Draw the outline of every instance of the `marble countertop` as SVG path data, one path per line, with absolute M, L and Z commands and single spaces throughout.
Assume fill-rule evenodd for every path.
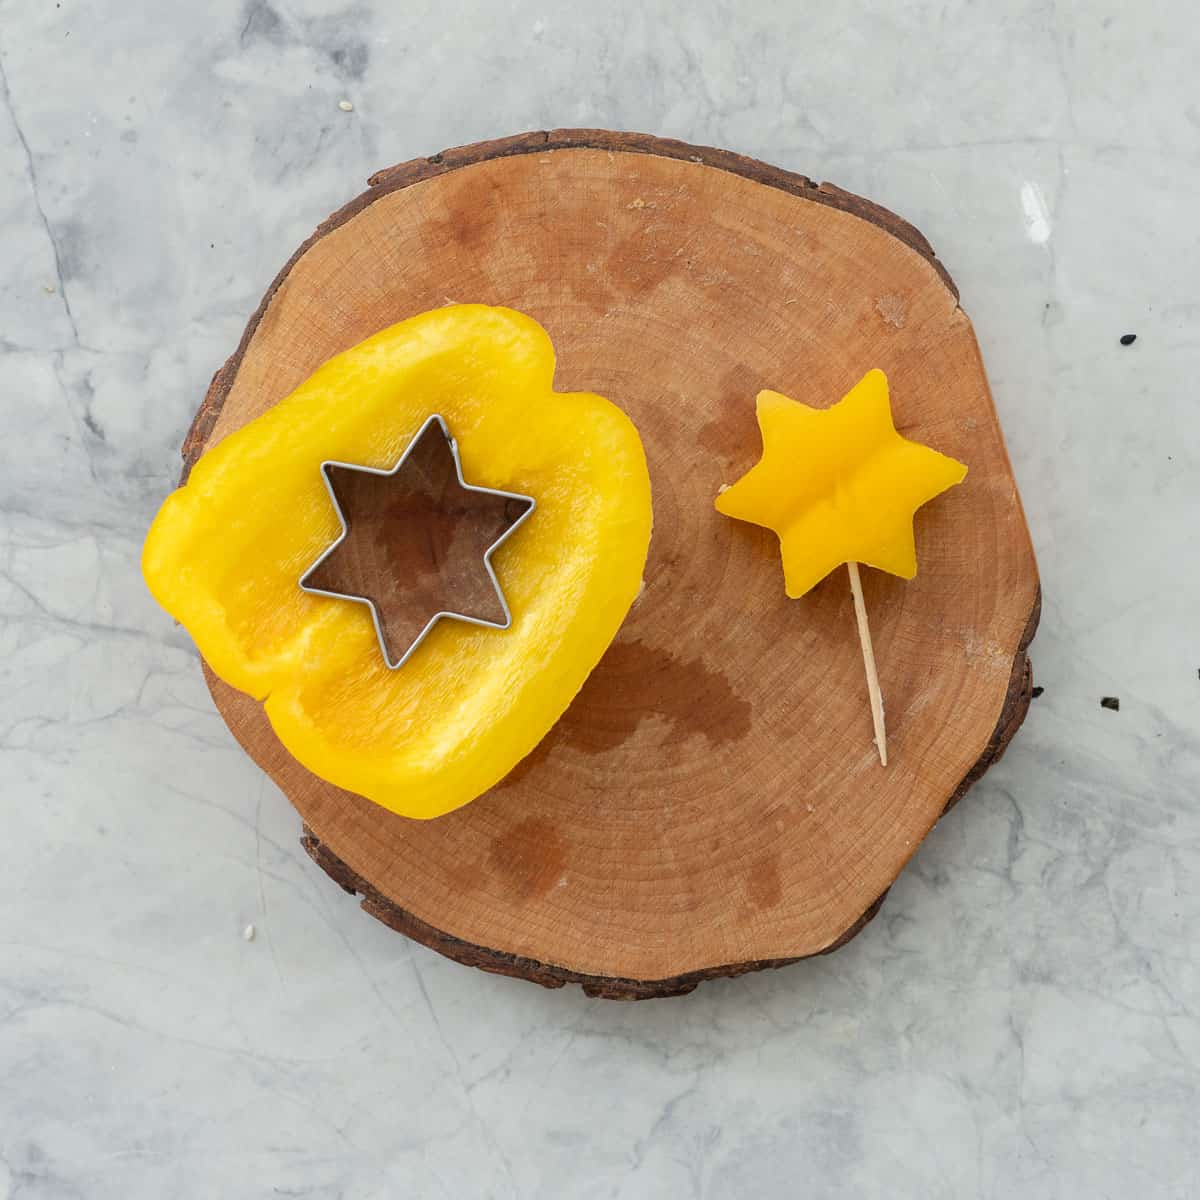
M 1189 3 L 1076 0 L 830 5 L 649 1 L 609 5 L 355 0 L 0 2 L 0 930 L 0 1200 L 294 1196 L 364 1198 L 1191 1197 L 1200 1191 L 1200 304 L 1200 35 Z M 1033 655 L 1041 695 L 1004 761 L 933 832 L 867 932 L 835 955 L 777 972 L 706 985 L 686 999 L 623 1006 L 480 974 L 435 956 L 367 918 L 308 861 L 290 805 L 238 749 L 211 705 L 189 639 L 148 600 L 137 570 L 142 532 L 177 474 L 179 441 L 200 396 L 276 269 L 315 224 L 383 165 L 467 141 L 556 124 L 638 129 L 739 150 L 871 196 L 920 226 L 952 271 L 979 334 L 1040 559 L 1046 607 Z

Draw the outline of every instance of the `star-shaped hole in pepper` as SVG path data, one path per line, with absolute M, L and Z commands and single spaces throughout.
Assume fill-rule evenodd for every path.
M 331 461 L 322 464 L 323 475 L 343 532 L 304 573 L 299 584 L 307 592 L 364 603 L 371 609 L 385 663 L 394 670 L 405 663 L 439 619 L 446 617 L 498 629 L 508 629 L 512 618 L 491 562 L 492 554 L 534 510 L 535 501 L 529 496 L 470 485 L 463 478 L 457 445 L 441 415 L 433 415 L 424 423 L 394 468 L 384 470 Z

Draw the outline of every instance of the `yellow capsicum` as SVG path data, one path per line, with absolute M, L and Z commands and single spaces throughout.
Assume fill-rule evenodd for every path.
M 610 644 L 640 588 L 651 528 L 650 484 L 641 441 L 631 420 L 601 395 L 553 392 L 554 352 L 549 337 L 535 321 L 513 310 L 456 304 L 393 325 L 327 362 L 283 401 L 203 454 L 185 485 L 166 499 L 149 532 L 141 559 L 145 578 L 156 600 L 185 626 L 217 676 L 260 700 L 282 744 L 314 774 L 405 816 L 431 818 L 466 804 L 502 779 L 550 730 Z M 324 459 L 390 469 L 431 412 L 441 413 L 457 438 L 464 475 L 472 484 L 535 496 L 537 509 L 491 559 L 513 614 L 511 628 L 501 631 L 443 619 L 401 669 L 386 667 L 367 606 L 302 592 L 298 578 L 341 530 L 320 471 Z
M 968 470 L 962 463 L 900 435 L 894 427 L 887 376 L 873 368 L 834 406 L 819 410 L 767 389 L 757 395 L 757 413 L 763 441 L 763 456 L 744 476 L 717 496 L 714 506 L 722 514 L 776 531 L 780 541 L 787 596 L 799 598 L 842 563 L 860 562 L 910 580 L 917 572 L 913 519 L 915 510 L 964 478 Z

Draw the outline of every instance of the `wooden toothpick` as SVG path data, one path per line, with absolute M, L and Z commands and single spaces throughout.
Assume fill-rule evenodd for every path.
M 967 466 L 899 434 L 891 417 L 889 384 L 883 370 L 871 369 L 836 405 L 817 409 L 770 390 L 760 392 L 755 403 L 764 446 L 760 461 L 715 499 L 715 507 L 721 514 L 773 530 L 779 538 L 787 596 L 795 599 L 805 594 L 830 572 L 829 562 L 848 565 L 869 694 L 876 742 L 882 766 L 888 762 L 882 698 L 862 590 L 858 558 L 860 554 L 875 567 L 908 580 L 915 576 L 916 558 L 912 519 L 917 508 L 964 479 Z M 863 523 L 869 513 L 875 528 L 864 541 Z
M 869 694 L 875 737 L 882 767 L 887 765 L 887 750 L 882 698 L 863 593 L 858 563 L 853 561 L 847 563 Z

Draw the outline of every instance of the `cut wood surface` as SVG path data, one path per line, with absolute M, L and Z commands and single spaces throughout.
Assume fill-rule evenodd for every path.
M 935 821 L 1001 753 L 1026 713 L 1032 680 L 1025 650 L 1036 627 L 1040 596 L 1034 556 L 972 328 L 948 275 L 921 234 L 887 210 L 845 192 L 731 153 L 631 134 L 582 130 L 533 133 L 444 152 L 378 173 L 368 191 L 323 223 L 273 282 L 235 353 L 216 376 L 184 445 L 185 473 L 205 449 L 282 399 L 322 362 L 388 324 L 451 301 L 512 305 L 542 322 L 558 350 L 556 388 L 603 393 L 633 417 L 645 443 L 654 493 L 655 524 L 643 593 L 601 664 L 543 744 L 487 796 L 434 822 L 409 821 L 318 780 L 282 750 L 258 704 L 206 673 L 216 703 L 237 738 L 298 808 L 309 854 L 377 918 L 454 959 L 552 986 L 578 981 L 590 994 L 632 999 L 688 992 L 702 979 L 778 965 L 837 947 L 861 928 Z M 889 767 L 881 769 L 875 747 L 849 588 L 837 572 L 798 602 L 785 599 L 778 545 L 770 532 L 718 516 L 712 498 L 759 456 L 754 394 L 768 386 L 813 406 L 832 405 L 872 366 L 887 371 L 897 428 L 970 466 L 965 483 L 919 511 L 916 522 L 919 575 L 911 582 L 866 570 L 863 581 L 887 713 Z

